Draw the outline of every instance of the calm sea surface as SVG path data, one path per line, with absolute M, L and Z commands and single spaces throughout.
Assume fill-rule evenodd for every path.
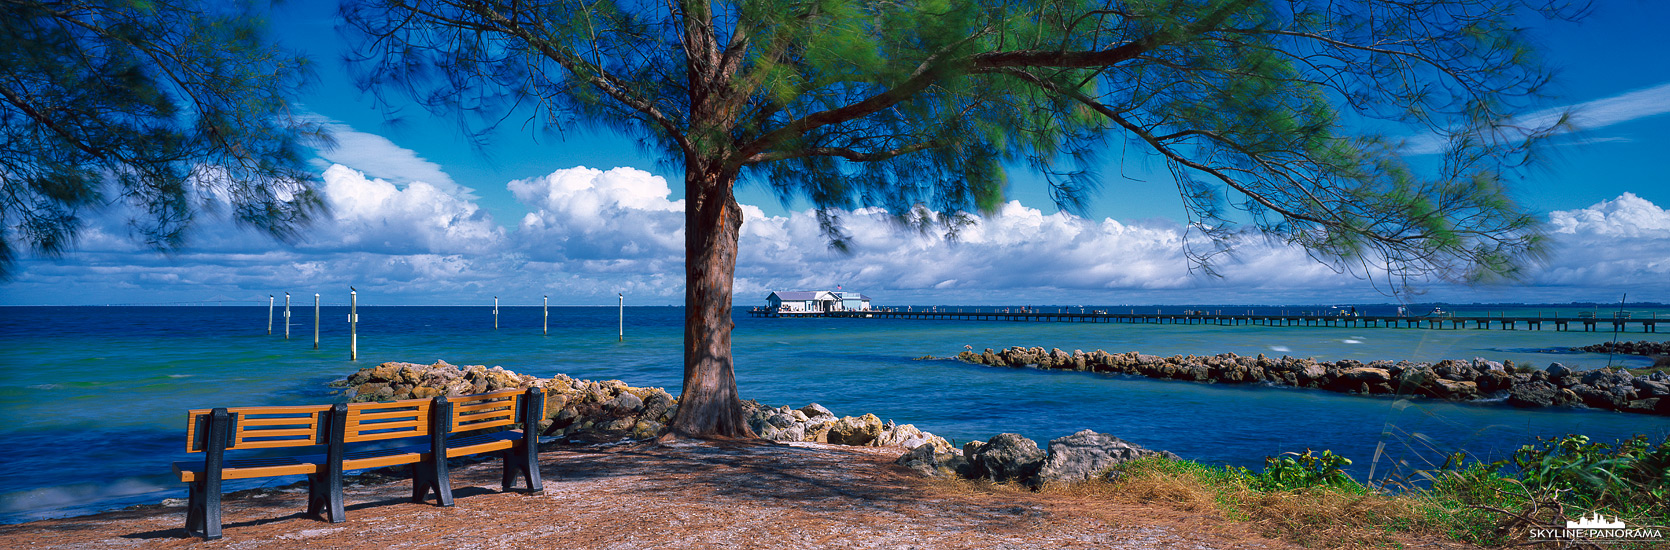
M 1580 369 L 1607 365 L 1606 354 L 1549 353 L 1550 349 L 1608 341 L 1612 333 L 1536 331 L 1041 323 L 830 319 L 753 319 L 739 307 L 733 346 L 741 395 L 771 405 L 820 403 L 842 416 L 869 412 L 962 442 L 1014 431 L 1042 442 L 1088 428 L 1204 462 L 1251 466 L 1281 452 L 1330 449 L 1353 459 L 1358 479 L 1417 468 L 1457 450 L 1493 460 L 1540 435 L 1582 433 L 1605 440 L 1670 433 L 1670 418 L 1594 411 L 1524 411 L 1503 406 L 1357 397 L 1316 391 L 1158 381 L 1118 376 L 986 367 L 918 357 L 1017 345 L 1164 355 L 1233 353 L 1337 359 L 1430 361 L 1482 357 L 1542 367 L 1555 360 Z M 267 307 L 0 307 L 0 500 L 0 524 L 78 514 L 185 496 L 185 488 L 170 476 L 169 462 L 184 459 L 184 411 L 193 408 L 326 402 L 336 399 L 325 384 L 384 361 L 498 365 L 521 373 L 615 380 L 679 392 L 681 308 L 626 307 L 626 343 L 616 342 L 616 308 L 552 307 L 549 336 L 541 334 L 541 308 L 504 306 L 495 331 L 490 307 L 360 307 L 360 361 L 349 361 L 345 307 L 324 307 L 320 348 L 313 349 L 311 305 L 295 308 L 290 339 L 285 340 L 282 312 L 267 335 Z M 1546 306 L 1482 307 L 1449 307 L 1458 314 L 1575 315 L 1593 308 Z M 229 483 L 228 490 L 291 483 L 284 479 Z M 1167 306 L 1167 312 L 1191 308 L 1243 312 L 1245 306 Z M 1667 335 L 1633 332 L 1619 338 L 1665 340 Z M 1643 357 L 1617 357 L 1613 363 L 1644 365 Z M 1670 311 L 1634 310 L 1633 314 L 1670 317 Z

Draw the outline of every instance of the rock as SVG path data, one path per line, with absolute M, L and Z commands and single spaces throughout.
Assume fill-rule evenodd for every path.
M 922 432 L 913 425 L 907 424 L 883 430 L 872 443 L 873 446 L 903 446 L 907 448 L 915 448 L 920 442 L 915 445 L 905 445 L 906 442 L 921 438 Z
M 1373 367 L 1357 367 L 1343 370 L 1339 373 L 1339 377 L 1329 385 L 1331 389 L 1350 391 L 1366 394 L 1373 393 L 1391 393 L 1392 389 L 1389 384 L 1393 378 L 1387 370 Z
M 601 425 L 598 430 L 608 432 L 618 432 L 631 430 L 636 426 L 637 422 L 632 418 L 618 418 Z
M 1071 435 L 1051 440 L 1048 445 L 1048 455 L 1038 472 L 1037 478 L 1039 483 L 1067 483 L 1083 481 L 1102 476 L 1114 466 L 1140 458 L 1159 455 L 1177 458 L 1173 453 L 1154 451 L 1126 442 L 1116 437 L 1086 429 Z
M 621 393 L 620 395 L 604 404 L 605 409 L 614 414 L 623 415 L 636 413 L 640 411 L 644 408 L 644 402 L 638 397 L 630 393 Z
M 804 428 L 802 441 L 825 443 L 829 442 L 828 435 L 829 431 L 834 427 L 835 421 L 825 419 L 823 420 L 815 420 L 807 423 Z
M 1434 397 L 1450 400 L 1462 400 L 1471 399 L 1477 396 L 1478 392 L 1477 383 L 1470 381 L 1458 381 L 1441 378 L 1433 378 L 1428 380 L 1428 384 L 1422 388 Z
M 1653 397 L 1670 397 L 1670 385 L 1645 377 L 1636 377 L 1630 382 L 1638 391 L 1638 393 Z
M 1533 381 L 1518 385 L 1511 390 L 1507 403 L 1517 407 L 1545 407 L 1571 405 L 1580 400 L 1571 390 L 1558 388 L 1548 382 L 1538 381 Z
M 907 439 L 900 444 L 901 447 L 913 449 L 923 444 L 931 444 L 941 452 L 955 453 L 962 456 L 958 450 L 951 446 L 951 444 L 943 438 L 927 432 L 922 432 L 918 435 Z
M 1492 371 L 1484 373 L 1476 380 L 1478 392 L 1489 394 L 1511 389 L 1516 379 L 1506 371 Z
M 1482 357 L 1475 357 L 1471 363 L 1474 369 L 1481 372 L 1488 371 L 1504 371 L 1505 367 L 1502 363 L 1494 361 L 1489 361 Z
M 778 413 L 767 418 L 766 421 L 771 426 L 779 428 L 786 428 L 797 424 L 791 415 Z
M 1545 371 L 1551 377 L 1557 378 L 1574 373 L 1571 369 L 1558 362 L 1554 362 L 1549 365 Z
M 826 417 L 830 420 L 834 420 L 835 416 L 831 411 L 816 403 L 812 403 L 798 410 L 810 420 L 817 420 Z
M 1035 442 L 1018 434 L 1004 433 L 993 437 L 984 444 L 968 459 L 980 476 L 995 482 L 1015 481 L 1028 482 L 1035 476 L 1044 463 L 1046 456 L 1044 451 L 1040 450 Z
M 1567 389 L 1578 396 L 1585 405 L 1594 408 L 1609 410 L 1618 408 L 1623 403 L 1618 403 L 1616 398 L 1610 390 L 1586 384 L 1578 384 Z
M 762 438 L 773 441 L 792 442 L 805 441 L 805 427 L 799 423 L 784 427 L 768 426 L 763 432 L 758 434 Z
M 1299 372 L 1300 376 L 1299 379 L 1300 385 L 1313 385 L 1326 376 L 1327 372 L 1326 368 L 1322 365 L 1311 362 L 1304 364 Z
M 956 475 L 967 468 L 968 462 L 961 454 L 946 451 L 929 442 L 921 444 L 910 451 L 900 456 L 896 463 L 919 473 L 932 477 L 947 477 Z
M 663 423 L 670 420 L 672 411 L 677 400 L 661 388 L 653 388 L 644 399 L 643 418 L 652 419 Z
M 632 437 L 639 439 L 648 439 L 658 436 L 663 429 L 663 424 L 652 420 L 640 420 L 632 427 Z
M 1587 371 L 1581 374 L 1580 379 L 1582 384 L 1599 387 L 1604 386 L 1610 386 L 1614 379 L 1612 373 L 1604 369 L 1597 369 L 1595 370 Z
M 834 423 L 828 434 L 828 443 L 856 446 L 863 446 L 875 440 L 882 430 L 882 423 L 880 419 L 872 414 L 867 413 L 861 417 L 844 417 Z

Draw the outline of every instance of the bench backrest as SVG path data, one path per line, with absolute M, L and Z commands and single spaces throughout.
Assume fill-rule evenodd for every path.
M 435 402 L 430 399 L 412 399 L 403 401 L 351 403 L 346 405 L 345 427 L 342 441 L 346 443 L 426 436 L 432 432 L 431 415 L 434 411 Z
M 448 432 L 458 432 L 514 425 L 519 421 L 520 411 L 518 404 L 527 391 L 523 389 L 507 389 L 487 393 L 446 398 L 453 408 Z
M 521 389 L 506 389 L 482 394 L 428 399 L 324 405 L 241 407 L 227 408 L 226 450 L 296 447 L 329 444 L 331 437 L 330 412 L 335 406 L 343 417 L 342 443 L 429 436 L 434 432 L 451 433 L 509 426 L 522 422 L 532 405 L 534 416 L 542 415 L 543 403 L 523 402 L 529 391 Z M 209 428 L 212 409 L 188 410 L 187 433 L 187 452 L 204 452 L 209 444 Z M 537 400 L 542 401 L 545 394 L 536 391 Z M 448 415 L 437 419 L 435 414 Z
M 325 420 L 331 405 L 307 405 L 303 406 L 271 406 L 226 408 L 230 418 L 226 434 L 227 450 L 294 447 L 326 444 L 329 436 Z M 188 411 L 187 430 L 187 452 L 203 452 L 208 448 L 210 419 L 213 409 L 194 409 Z

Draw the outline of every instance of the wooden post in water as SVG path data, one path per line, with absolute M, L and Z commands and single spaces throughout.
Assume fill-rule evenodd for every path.
M 318 350 L 319 346 L 320 299 L 320 295 L 316 292 L 315 296 L 314 321 L 314 335 L 313 348 Z
M 289 292 L 286 292 L 286 306 L 284 311 L 285 329 L 285 338 L 287 341 L 290 337 L 291 303 L 291 297 Z
M 618 341 L 623 342 L 624 340 L 624 293 L 618 293 L 619 300 L 618 335 Z
M 267 334 L 270 335 L 272 334 L 273 317 L 274 297 L 273 295 L 269 295 L 269 314 L 268 319 Z
M 357 360 L 357 290 L 350 286 L 351 290 L 350 312 L 348 318 L 350 326 L 350 360 Z
M 499 325 L 499 319 L 498 298 L 494 295 L 494 308 L 492 312 L 494 321 L 494 329 L 498 331 Z
M 548 295 L 542 297 L 542 308 L 543 314 L 542 329 L 543 335 L 548 335 L 548 322 L 549 318 L 548 305 Z

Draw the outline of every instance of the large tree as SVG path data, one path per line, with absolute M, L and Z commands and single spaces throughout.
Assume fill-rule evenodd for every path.
M 688 437 L 750 436 L 740 412 L 730 349 L 733 274 L 742 215 L 733 191 L 739 179 L 764 183 L 784 198 L 810 198 L 834 247 L 845 243 L 837 213 L 856 206 L 883 206 L 905 223 L 949 231 L 1001 203 L 1008 165 L 1046 173 L 1058 204 L 1073 209 L 1097 186 L 1097 152 L 1130 145 L 1164 160 L 1206 245 L 1192 250 L 1201 266 L 1246 227 L 1306 248 L 1321 260 L 1400 284 L 1413 279 L 1511 274 L 1540 244 L 1534 221 L 1505 194 L 1504 184 L 1554 126 L 1517 123 L 1513 116 L 1534 107 L 1547 76 L 1516 24 L 1532 12 L 1559 16 L 1558 10 L 1507 0 L 858 0 L 343 0 L 362 86 L 403 93 L 437 112 L 460 116 L 473 131 L 484 131 L 512 116 L 541 125 L 585 124 L 625 131 L 685 171 L 686 222 L 684 391 L 670 430 Z M 1438 152 L 1412 164 L 1405 155 Z
M 308 163 L 313 147 L 330 143 L 315 123 L 291 110 L 289 99 L 307 76 L 304 59 L 265 41 L 259 7 L 255 1 L 205 2 L 197 0 L 0 0 L 0 280 L 6 280 L 23 249 L 54 257 L 73 245 L 86 213 L 111 207 L 136 209 L 129 222 L 137 238 L 165 252 L 183 245 L 196 212 L 225 208 L 234 220 L 281 238 L 292 238 L 304 223 L 325 210 Z

